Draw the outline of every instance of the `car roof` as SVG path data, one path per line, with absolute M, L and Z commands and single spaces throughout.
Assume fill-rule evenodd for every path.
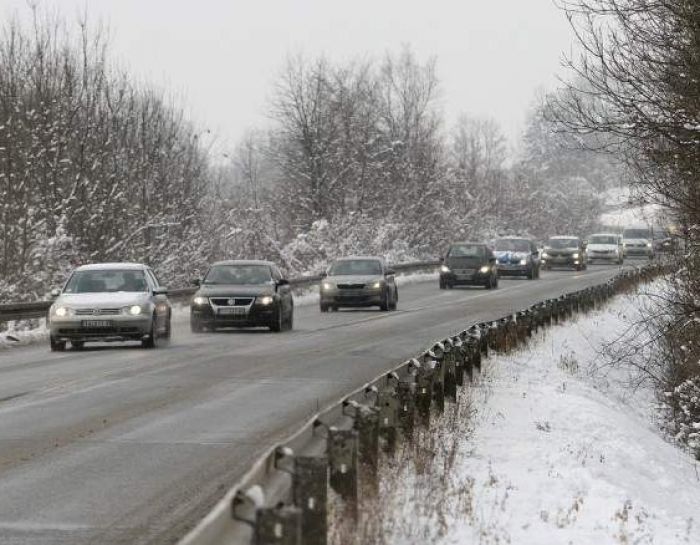
M 618 233 L 613 233 L 607 232 L 609 233 L 594 233 L 589 235 L 589 239 L 590 237 L 603 236 L 611 236 L 618 237 L 622 235 Z
M 458 241 L 450 243 L 450 246 L 461 245 L 485 246 L 488 246 L 488 244 L 484 242 L 461 241 L 460 241 Z
M 518 236 L 502 236 L 495 239 L 496 241 L 501 240 L 521 240 L 529 242 L 532 242 L 532 239 L 526 237 Z
M 224 265 L 255 265 L 272 266 L 276 266 L 274 262 L 263 260 L 225 260 L 212 263 L 211 266 Z
M 143 264 L 127 262 L 109 262 L 107 263 L 100 263 L 88 264 L 77 267 L 75 271 L 98 270 L 111 270 L 115 269 L 124 270 L 144 270 L 148 267 Z
M 566 240 L 571 239 L 579 239 L 579 237 L 574 235 L 560 235 L 556 236 L 552 236 L 548 238 L 551 239 L 562 239 Z
M 336 260 L 333 261 L 359 260 L 377 260 L 383 262 L 385 261 L 383 257 L 374 255 L 355 255 L 351 256 L 346 256 L 334 259 Z

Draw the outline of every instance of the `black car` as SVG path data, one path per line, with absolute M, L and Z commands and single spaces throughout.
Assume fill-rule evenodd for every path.
M 573 236 L 554 236 L 549 238 L 545 244 L 542 256 L 542 262 L 545 269 L 550 270 L 554 267 L 559 267 L 572 268 L 578 271 L 583 270 L 587 268 L 587 254 L 585 246 L 580 238 Z
M 276 332 L 293 329 L 293 298 L 289 282 L 285 280 L 275 263 L 266 261 L 236 260 L 219 262 L 212 264 L 203 279 L 194 282 L 199 287 L 192 300 L 190 317 L 191 331 L 197 333 L 209 329 L 236 327 L 267 327 Z
M 498 269 L 495 256 L 492 251 L 486 244 L 480 243 L 459 242 L 451 245 L 442 261 L 439 283 L 440 289 L 451 288 L 458 285 L 478 285 L 483 286 L 487 289 L 492 289 L 498 287 Z
M 525 276 L 531 280 L 539 278 L 540 274 L 540 258 L 538 249 L 535 243 L 531 240 L 525 238 L 515 237 L 509 237 L 496 240 L 493 245 L 494 253 L 497 259 L 498 271 L 498 276 Z

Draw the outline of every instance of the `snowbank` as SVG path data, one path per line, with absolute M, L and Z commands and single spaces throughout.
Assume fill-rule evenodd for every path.
M 446 414 L 429 438 L 423 437 L 417 449 L 428 450 L 427 461 L 395 462 L 396 473 L 381 485 L 388 496 L 380 500 L 391 507 L 381 522 L 388 544 L 428 543 L 443 544 L 461 543 L 537 545 L 674 544 L 698 543 L 694 519 L 700 511 L 700 476 L 693 459 L 663 439 L 654 420 L 655 395 L 647 388 L 629 389 L 628 375 L 601 365 L 599 348 L 625 332 L 636 313 L 639 297 L 619 297 L 608 308 L 551 329 L 521 352 L 487 359 L 479 386 L 464 390 L 466 396 L 458 413 Z

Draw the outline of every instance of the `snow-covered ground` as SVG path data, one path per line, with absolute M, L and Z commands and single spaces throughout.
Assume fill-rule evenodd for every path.
M 386 511 L 379 522 L 385 543 L 556 545 L 654 544 L 665 545 L 700 543 L 696 518 L 700 517 L 700 469 L 689 455 L 664 439 L 655 422 L 655 398 L 650 388 L 629 389 L 629 373 L 603 366 L 600 348 L 624 333 L 636 316 L 641 297 L 624 295 L 602 310 L 550 329 L 528 347 L 510 355 L 493 356 L 486 361 L 479 385 L 466 389 L 460 410 L 448 410 L 431 433 L 423 435 L 411 453 L 388 465 L 381 501 Z

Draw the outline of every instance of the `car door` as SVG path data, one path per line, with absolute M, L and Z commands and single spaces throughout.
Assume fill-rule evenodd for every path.
M 148 280 L 150 292 L 150 298 L 154 304 L 155 308 L 157 329 L 161 330 L 165 328 L 167 323 L 167 319 L 170 309 L 169 301 L 166 294 L 160 293 L 155 295 L 153 291 L 162 287 L 154 272 L 150 268 L 146 270 L 146 276 Z
M 284 279 L 280 271 L 276 266 L 271 268 L 273 279 L 277 285 L 277 290 L 280 300 L 280 307 L 284 316 L 288 316 L 293 306 L 293 298 L 291 288 L 288 284 L 284 284 L 280 285 L 279 282 Z

